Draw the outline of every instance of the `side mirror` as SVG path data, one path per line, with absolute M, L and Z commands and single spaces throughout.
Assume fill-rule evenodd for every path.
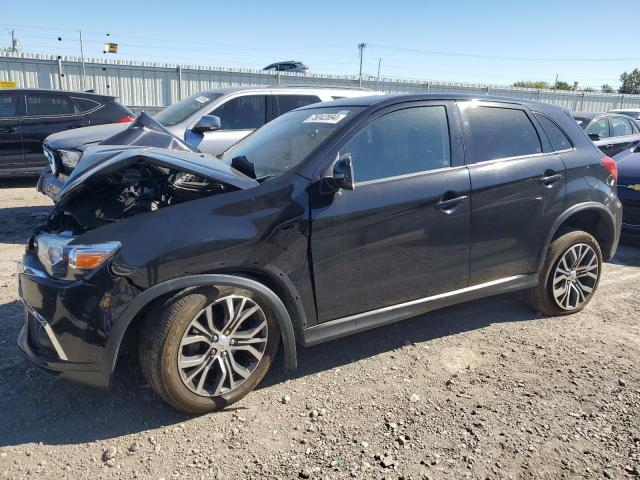
M 589 133 L 588 136 L 592 141 L 599 141 L 602 139 L 600 135 L 596 133 Z
M 340 189 L 349 190 L 354 190 L 354 177 L 352 163 L 351 154 L 345 154 L 338 158 L 333 167 L 332 176 L 323 178 L 321 182 L 321 193 L 330 193 L 339 191 Z
M 214 115 L 205 115 L 201 117 L 201 118 L 192 129 L 193 131 L 201 133 L 209 131 L 213 131 L 217 130 L 221 128 L 221 121 L 219 117 Z

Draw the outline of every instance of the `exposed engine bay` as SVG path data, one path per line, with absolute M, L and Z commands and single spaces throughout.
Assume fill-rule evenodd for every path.
M 169 168 L 156 164 L 140 160 L 130 164 L 71 196 L 66 201 L 59 204 L 49 221 L 48 230 L 52 232 L 70 231 L 77 235 L 115 221 L 150 212 L 188 201 L 239 189 L 220 181 Z

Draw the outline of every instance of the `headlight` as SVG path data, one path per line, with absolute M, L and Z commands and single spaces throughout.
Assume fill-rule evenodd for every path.
M 82 155 L 82 152 L 73 150 L 67 150 L 59 149 L 58 151 L 62 164 L 66 167 L 70 169 L 75 168 Z
M 39 260 L 49 275 L 56 278 L 72 280 L 79 278 L 88 272 L 96 269 L 106 261 L 120 248 L 120 242 L 106 242 L 98 244 L 84 245 L 68 245 L 75 238 L 70 236 L 46 234 L 39 234 L 34 240 L 34 249 Z

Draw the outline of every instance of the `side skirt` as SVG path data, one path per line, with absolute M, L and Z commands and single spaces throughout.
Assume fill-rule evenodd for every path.
M 490 296 L 524 289 L 536 286 L 538 282 L 538 273 L 505 278 L 457 290 L 382 308 L 326 322 L 303 330 L 302 337 L 304 346 L 310 346 L 389 324 L 395 323 L 436 309 Z

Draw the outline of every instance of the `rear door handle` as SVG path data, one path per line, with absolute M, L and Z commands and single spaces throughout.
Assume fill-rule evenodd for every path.
M 17 129 L 13 127 L 6 127 L 8 128 L 0 129 L 0 133 L 9 134 L 9 133 L 13 133 L 17 131 Z
M 435 207 L 444 211 L 450 213 L 459 205 L 464 202 L 468 196 L 464 195 L 452 198 L 447 198 L 447 194 L 445 194 L 440 201 L 435 204 Z
M 550 174 L 547 172 L 545 172 L 545 175 L 540 178 L 539 181 L 545 186 L 551 186 L 556 182 L 562 179 L 563 178 L 563 174 L 557 173 Z

